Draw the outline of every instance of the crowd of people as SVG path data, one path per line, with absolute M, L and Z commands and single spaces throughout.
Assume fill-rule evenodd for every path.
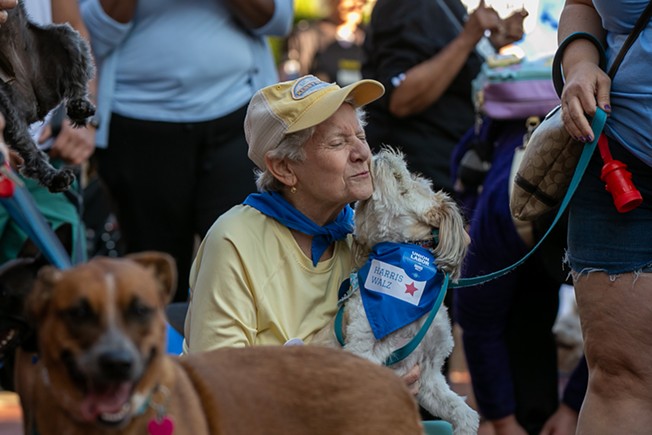
M 403 149 L 411 169 L 431 179 L 435 188 L 455 194 L 451 172 L 451 151 L 478 119 L 472 96 L 472 82 L 489 56 L 524 37 L 525 9 L 503 18 L 483 0 L 470 13 L 460 0 L 376 0 L 368 21 L 346 36 L 337 32 L 352 11 L 359 14 L 364 1 L 329 1 L 330 16 L 294 29 L 293 0 L 164 0 L 24 0 L 31 18 L 43 24 L 68 22 L 88 40 L 97 66 L 97 79 L 89 85 L 98 111 L 87 127 L 74 130 L 66 119 L 56 125 L 49 119 L 35 127 L 35 137 L 55 161 L 80 166 L 92 158 L 114 208 L 127 252 L 158 250 L 173 254 L 180 275 L 175 301 L 188 303 L 182 351 L 189 353 L 229 346 L 279 345 L 308 341 L 335 316 L 339 288 L 351 270 L 352 204 L 373 194 L 369 167 L 373 150 L 386 143 Z M 495 287 L 461 290 L 446 301 L 460 322 L 478 408 L 496 435 L 645 433 L 652 424 L 648 338 L 650 311 L 645 304 L 652 254 L 645 227 L 652 208 L 647 203 L 628 213 L 617 213 L 600 178 L 602 161 L 595 155 L 570 205 L 567 254 L 553 260 L 571 266 L 586 352 L 567 391 L 560 398 L 551 328 L 557 311 L 559 281 L 546 276 L 540 263 L 532 262 L 524 273 Z M 641 33 L 613 83 L 599 66 L 597 47 L 585 38 L 577 38 L 565 48 L 563 59 L 565 85 L 561 100 L 564 124 L 571 135 L 584 142 L 593 140 L 589 120 L 599 106 L 610 114 L 605 130 L 613 156 L 626 163 L 645 200 L 652 192 L 652 157 L 647 132 L 652 130 L 650 82 L 644 72 L 652 50 L 650 31 Z M 612 58 L 647 4 L 637 0 L 566 0 L 559 22 L 559 43 L 576 31 L 596 36 Z M 82 230 L 81 211 L 68 194 L 52 194 L 27 179 L 42 212 L 53 226 L 67 221 Z M 0 261 L 16 256 L 23 241 L 0 209 Z M 277 66 L 267 37 L 289 38 Z M 6 21 L 17 0 L 0 0 L 0 22 Z M 403 378 L 413 391 L 419 391 L 419 366 Z M 522 347 L 526 329 L 542 339 Z

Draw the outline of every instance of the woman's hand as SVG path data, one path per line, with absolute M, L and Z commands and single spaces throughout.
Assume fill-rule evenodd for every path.
M 491 423 L 494 429 L 495 435 L 527 435 L 527 433 L 523 427 L 519 424 L 514 415 L 509 415 L 509 416 L 496 420 L 492 420 Z
M 417 363 L 415 366 L 402 376 L 402 378 L 408 387 L 409 391 L 415 396 L 418 394 L 420 385 L 420 367 Z
M 490 31 L 491 33 L 500 32 L 502 22 L 497 12 L 492 8 L 485 5 L 484 0 L 482 0 L 478 6 L 468 17 L 468 19 L 465 24 L 462 33 L 470 38 L 473 42 L 473 44 L 477 43 L 484 35 L 486 31 Z
M 497 31 L 492 31 L 490 38 L 493 46 L 498 49 L 520 40 L 524 34 L 524 29 L 523 25 L 524 19 L 528 16 L 528 12 L 524 9 L 522 9 L 513 13 L 508 17 L 499 23 Z
M 576 411 L 564 404 L 561 404 L 557 410 L 545 423 L 540 435 L 574 435 L 576 431 L 578 419 L 578 414 Z
M 594 62 L 588 61 L 573 63 L 572 70 L 564 72 L 566 80 L 561 98 L 562 112 L 562 118 L 565 128 L 572 137 L 582 142 L 589 142 L 593 140 L 593 133 L 587 115 L 591 117 L 595 114 L 597 106 L 610 113 L 610 103 L 609 96 L 611 85 L 611 81 L 607 74 Z
M 83 163 L 93 154 L 95 147 L 95 129 L 89 126 L 76 128 L 72 126 L 69 120 L 65 119 L 62 124 L 61 130 L 55 139 L 53 144 L 48 154 L 54 158 L 61 158 L 64 162 L 77 165 Z M 50 126 L 46 126 L 40 136 L 39 142 L 44 142 L 51 137 L 52 131 Z

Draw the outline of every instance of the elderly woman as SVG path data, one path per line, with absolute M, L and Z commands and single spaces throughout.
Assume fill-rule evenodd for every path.
M 190 275 L 191 297 L 185 325 L 184 353 L 202 351 L 220 347 L 283 344 L 292 339 L 310 340 L 313 335 L 327 324 L 336 311 L 338 287 L 351 271 L 350 233 L 353 229 L 351 202 L 368 198 L 373 188 L 369 169 L 371 154 L 363 128 L 362 113 L 358 108 L 380 97 L 384 91 L 382 85 L 372 80 L 363 80 L 343 88 L 323 82 L 313 76 L 305 76 L 294 81 L 279 83 L 258 91 L 251 100 L 245 120 L 245 129 L 250 159 L 258 166 L 257 185 L 260 193 L 251 195 L 240 205 L 235 206 L 216 221 L 201 244 Z

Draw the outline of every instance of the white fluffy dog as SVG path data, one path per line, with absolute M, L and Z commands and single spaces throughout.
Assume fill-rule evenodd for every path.
M 434 254 L 437 277 L 447 273 L 453 279 L 459 278 L 460 266 L 467 249 L 469 238 L 464 228 L 463 219 L 454 201 L 445 193 L 433 191 L 430 181 L 420 176 L 410 173 L 402 154 L 389 148 L 385 148 L 373 157 L 372 172 L 374 183 L 374 192 L 371 198 L 357 203 L 355 209 L 355 269 L 351 279 L 359 282 L 359 287 L 364 285 L 363 279 L 356 279 L 356 273 L 367 261 L 374 247 L 380 242 L 392 242 L 424 248 Z M 430 413 L 451 423 L 456 435 L 476 435 L 479 423 L 479 416 L 463 399 L 451 390 L 442 372 L 442 365 L 453 349 L 453 340 L 450 320 L 445 306 L 441 305 L 429 329 L 416 349 L 404 359 L 390 366 L 401 377 L 418 363 L 421 372 L 418 401 Z M 349 291 L 346 297 L 341 330 L 346 350 L 382 365 L 393 352 L 412 340 L 428 317 L 427 313 L 415 321 L 392 332 L 380 339 L 376 338 L 366 312 L 360 291 Z M 311 344 L 338 346 L 332 323 L 316 335 Z M 438 240 L 433 240 L 433 230 L 438 231 Z M 406 285 L 407 279 L 399 278 L 401 284 Z M 418 271 L 421 266 L 415 262 Z M 392 273 L 385 271 L 388 276 Z

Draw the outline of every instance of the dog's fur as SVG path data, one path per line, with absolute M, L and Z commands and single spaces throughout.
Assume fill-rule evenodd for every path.
M 156 424 L 157 412 L 174 421 L 174 435 L 327 434 L 422 434 L 416 403 L 402 380 L 392 372 L 341 350 L 313 346 L 226 349 L 180 357 L 165 355 L 165 325 L 164 307 L 174 292 L 176 279 L 173 260 L 167 254 L 148 252 L 117 259 L 97 257 L 82 265 L 63 271 L 47 266 L 41 269 L 27 302 L 28 312 L 38 332 L 39 357 L 30 383 L 18 389 L 28 422 L 26 433 L 53 434 L 145 434 L 149 424 Z
M 48 156 L 37 147 L 29 132 L 30 124 L 43 120 L 48 113 L 65 100 L 67 114 L 74 126 L 85 125 L 86 119 L 94 114 L 95 109 L 87 96 L 87 86 L 95 71 L 87 42 L 67 24 L 41 26 L 29 22 L 21 0 L 16 7 L 10 10 L 7 22 L 0 26 L 0 110 L 6 121 L 4 136 L 8 146 L 17 152 L 23 161 L 20 170 L 23 175 L 34 178 L 53 192 L 65 191 L 74 180 L 74 173 L 69 169 L 56 170 L 50 163 Z
M 439 241 L 433 252 L 439 269 L 450 274 L 453 279 L 459 277 L 461 264 L 469 242 L 462 217 L 454 201 L 443 192 L 434 192 L 429 181 L 421 176 L 410 173 L 402 154 L 389 148 L 384 148 L 372 159 L 372 177 L 374 184 L 374 192 L 371 198 L 357 203 L 355 207 L 355 233 L 354 250 L 356 269 L 366 262 L 373 246 L 381 242 L 409 242 L 432 240 L 432 229 L 439 229 Z M 467 405 L 462 398 L 451 390 L 442 372 L 442 365 L 453 349 L 452 329 L 446 307 L 442 305 L 421 344 L 405 359 L 391 367 L 401 376 L 418 363 L 421 372 L 418 398 L 421 405 L 432 414 L 450 422 L 453 426 L 456 435 L 469 435 L 477 433 L 479 418 L 476 412 Z M 356 292 L 346 300 L 342 330 L 345 337 L 345 349 L 379 364 L 383 364 L 392 352 L 404 345 L 416 335 L 427 316 L 414 323 L 402 328 L 379 341 L 376 340 L 366 317 L 360 293 Z M 311 343 L 337 346 L 332 324 L 316 335 Z
M 15 356 L 18 348 L 31 353 L 36 351 L 35 331 L 28 323 L 24 308 L 26 298 L 30 291 L 39 269 L 49 263 L 32 240 L 26 239 L 17 254 L 16 258 L 0 265 L 0 388 L 15 392 L 14 379 Z M 66 251 L 70 253 L 72 249 L 72 227 L 68 222 L 59 226 L 54 233 Z

